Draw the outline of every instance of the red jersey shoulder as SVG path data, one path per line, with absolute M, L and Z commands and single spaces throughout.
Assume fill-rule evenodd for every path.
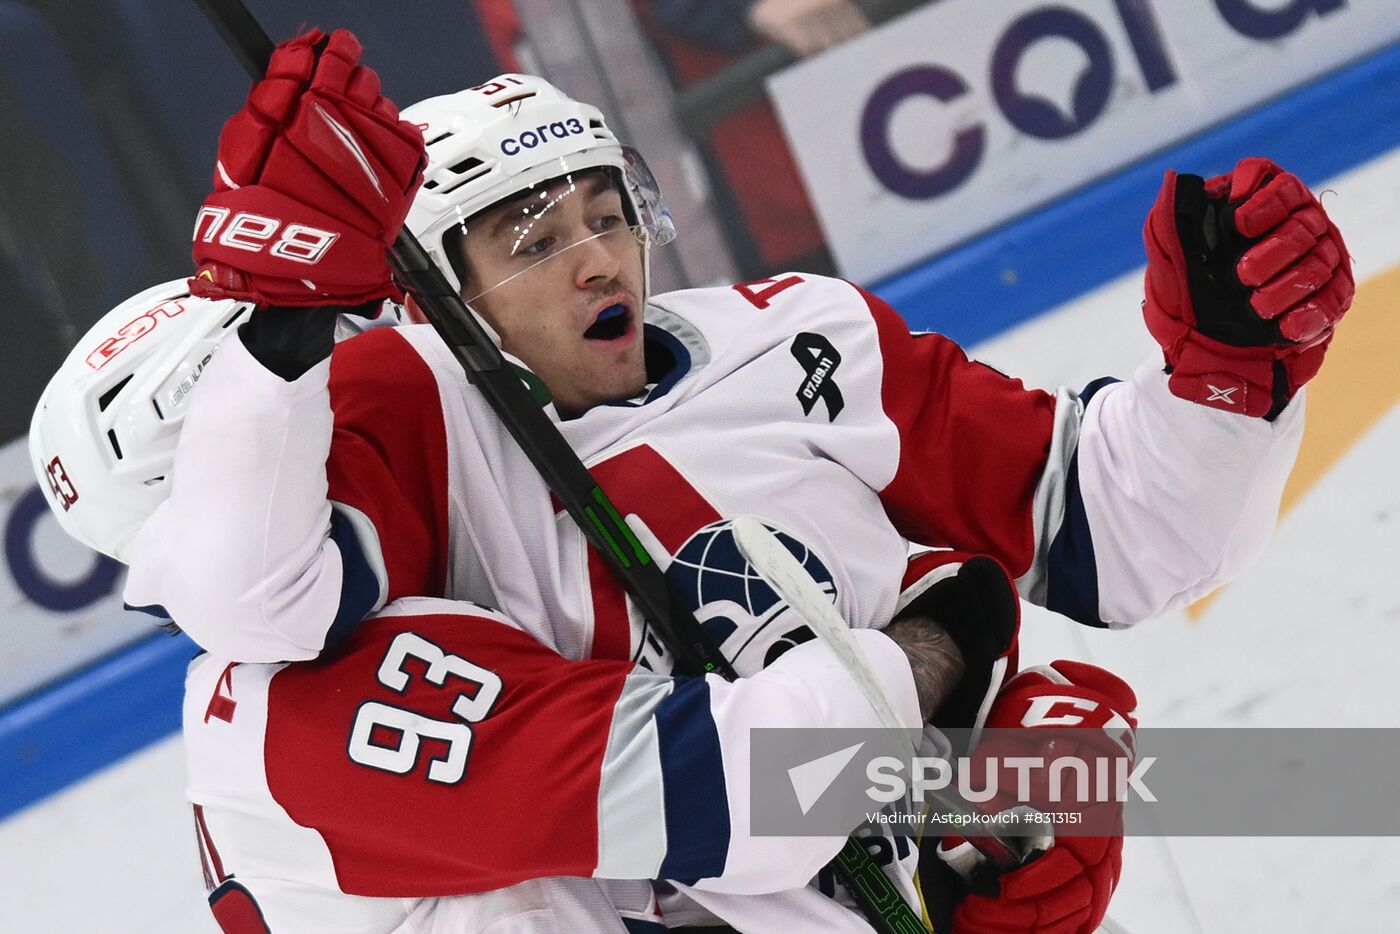
M 337 343 L 332 354 L 329 384 L 333 397 L 353 390 L 356 394 L 383 393 L 397 395 L 406 392 L 418 392 L 437 385 L 432 369 L 407 335 L 409 328 L 382 327 L 372 329 Z

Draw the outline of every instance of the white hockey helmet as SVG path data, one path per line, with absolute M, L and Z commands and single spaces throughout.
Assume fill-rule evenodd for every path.
M 190 393 L 220 341 L 249 316 L 252 304 L 191 298 L 184 279 L 164 283 L 133 296 L 105 315 L 81 338 L 45 388 L 31 421 L 28 450 L 41 487 L 51 493 L 49 504 L 63 529 L 80 542 L 124 562 L 125 550 L 139 528 L 169 493 L 174 453 Z
M 642 244 L 645 278 L 649 288 L 649 247 L 670 242 L 676 231 L 653 176 L 638 152 L 620 144 L 597 107 L 572 99 L 541 77 L 506 73 L 480 86 L 418 102 L 402 111 L 401 117 L 423 130 L 428 160 L 423 182 L 405 222 L 458 292 L 463 287 L 444 246 L 444 235 L 455 228 L 465 233 L 468 220 L 503 200 L 578 172 L 599 167 L 611 170 L 623 200 L 629 226 Z

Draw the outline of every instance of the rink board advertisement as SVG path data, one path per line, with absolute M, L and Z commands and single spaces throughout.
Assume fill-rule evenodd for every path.
M 1069 5 L 1017 0 L 993 4 L 970 0 L 940 0 L 775 76 L 768 87 L 842 274 L 864 282 L 887 276 L 1120 167 L 1400 38 L 1393 0 L 1077 0 Z
M 112 649 L 152 632 L 146 618 L 123 612 L 119 589 L 124 575 L 118 563 L 75 542 L 64 533 L 48 507 L 48 491 L 38 486 L 28 457 L 27 438 L 19 438 L 0 448 L 0 506 L 3 510 L 4 568 L 0 576 L 0 641 L 6 649 L 0 655 L 0 706 Z

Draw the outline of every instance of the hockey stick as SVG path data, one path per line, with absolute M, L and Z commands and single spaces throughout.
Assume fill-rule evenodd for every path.
M 414 236 L 406 229 L 399 233 L 391 252 L 395 270 L 466 374 L 617 578 L 676 659 L 676 670 L 686 674 L 716 673 L 732 682 L 738 675 L 651 558 L 617 510 L 514 371 L 506 365 L 500 351 Z M 852 837 L 832 867 L 860 906 L 862 913 L 876 931 L 901 934 L 924 928 L 859 841 Z M 241 0 L 195 0 L 203 12 L 255 81 L 263 76 L 276 45 Z
M 827 595 L 775 535 L 755 518 L 741 516 L 731 520 L 735 541 L 741 554 L 788 605 L 843 662 L 872 705 L 878 717 L 886 728 L 908 732 L 909 728 L 900 721 L 868 659 L 852 635 L 849 627 Z M 1021 864 L 1021 859 L 1005 841 L 994 833 L 967 839 L 1002 872 Z M 942 809 L 959 814 L 969 814 L 966 804 L 950 791 L 939 790 L 927 793 Z

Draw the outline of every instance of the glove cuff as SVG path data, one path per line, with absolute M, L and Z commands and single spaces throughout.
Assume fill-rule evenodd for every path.
M 939 705 L 932 718 L 933 725 L 944 730 L 979 729 L 1005 679 L 1015 670 L 1017 639 L 1019 628 L 1019 601 L 1013 581 L 999 562 L 988 556 L 935 550 L 915 557 L 909 564 L 901 599 L 905 604 L 896 617 L 907 615 L 927 616 L 937 621 L 957 646 L 965 662 L 965 674 L 952 694 Z
M 249 321 L 240 327 L 239 336 L 251 355 L 269 371 L 289 382 L 295 381 L 316 365 L 330 356 L 334 346 L 336 314 L 329 309 L 311 308 L 258 308 L 250 316 Z
M 1169 376 L 1168 388 L 1175 395 L 1188 401 L 1229 412 L 1272 420 L 1280 414 L 1300 388 L 1318 372 L 1332 335 L 1307 349 L 1289 346 L 1240 348 L 1224 344 L 1192 331 L 1176 345 L 1174 354 L 1163 351 Z

